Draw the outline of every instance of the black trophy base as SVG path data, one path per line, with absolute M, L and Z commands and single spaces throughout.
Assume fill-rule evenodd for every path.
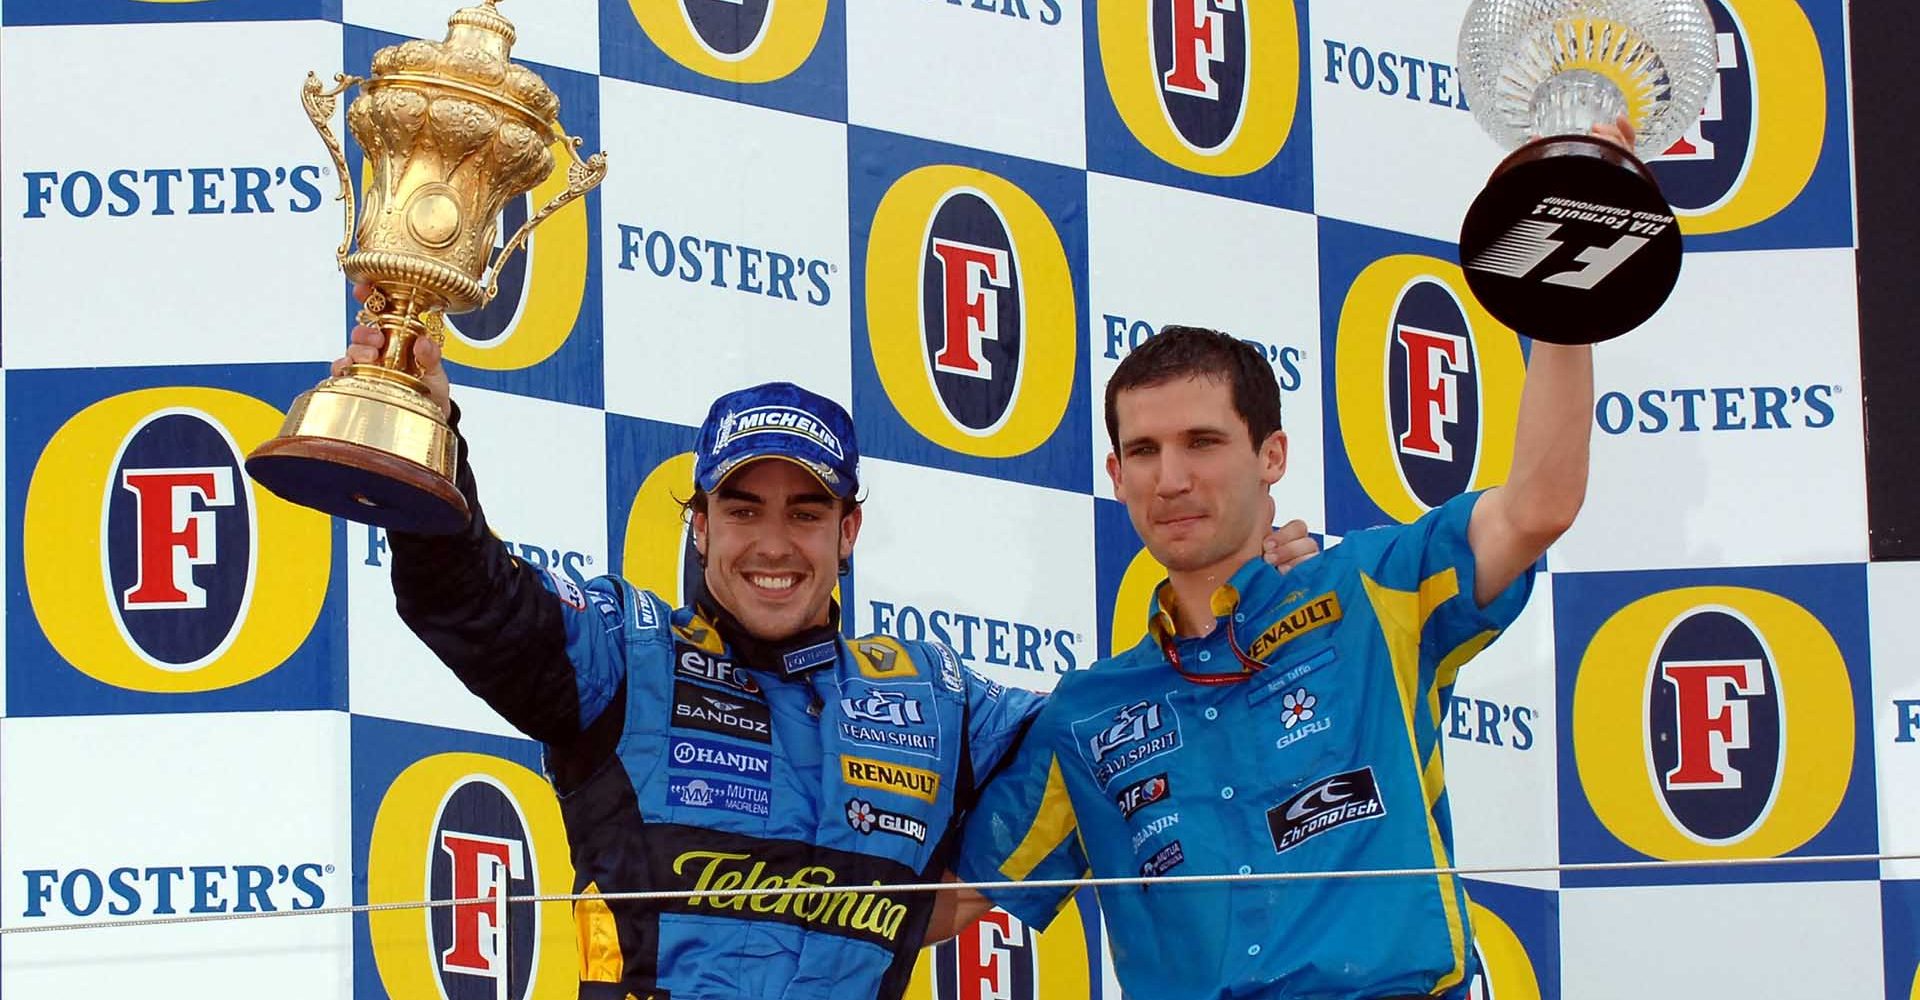
M 1676 219 L 1647 166 L 1617 144 L 1588 136 L 1559 136 L 1537 140 L 1513 152 L 1500 165 L 1466 215 L 1459 242 L 1460 259 L 1469 289 L 1497 320 L 1531 339 L 1560 344 L 1591 344 L 1615 338 L 1643 324 L 1668 298 L 1680 272 L 1682 243 Z
M 299 436 L 277 438 L 256 449 L 245 462 L 248 476 L 286 501 L 349 520 L 411 534 L 444 535 L 462 532 L 471 520 L 467 503 L 456 487 L 434 471 L 374 448 L 339 440 Z

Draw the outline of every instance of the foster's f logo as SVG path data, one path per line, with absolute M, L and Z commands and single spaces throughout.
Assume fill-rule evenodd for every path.
M 1678 732 L 1678 762 L 1663 773 L 1668 790 L 1741 788 L 1741 772 L 1729 764 L 1729 751 L 1750 748 L 1749 699 L 1766 694 L 1764 664 L 1756 658 L 1731 661 L 1686 661 L 1661 663 L 1660 674 L 1674 688 L 1676 728 Z
M 122 592 L 122 609 L 128 611 L 163 609 L 201 609 L 207 607 L 207 592 L 193 580 L 193 567 L 216 564 L 219 555 L 214 523 L 218 515 L 210 508 L 231 507 L 235 504 L 234 476 L 230 467 L 122 469 L 119 485 L 135 496 L 137 582 Z
M 1396 440 L 1402 453 L 1451 462 L 1453 458 L 1453 448 L 1445 429 L 1460 419 L 1459 376 L 1471 372 L 1471 356 L 1467 338 L 1457 334 L 1424 329 L 1403 323 L 1396 326 L 1395 337 L 1399 348 L 1405 352 L 1407 376 L 1406 395 L 1407 428 Z
M 504 904 L 513 881 L 526 878 L 525 851 L 520 841 L 443 830 L 438 847 L 449 857 L 455 898 L 470 901 L 452 907 L 452 942 L 440 955 L 444 971 L 479 976 L 504 982 L 508 976 L 506 910 Z
M 1167 90 L 1210 100 L 1219 100 L 1220 90 L 1213 68 L 1227 58 L 1226 18 L 1230 16 L 1238 17 L 1238 0 L 1174 0 L 1170 5 L 1172 54 L 1173 66 L 1163 74 L 1163 83 Z
M 999 341 L 999 292 L 1011 289 L 1010 255 L 1007 250 L 936 238 L 929 246 L 939 265 L 944 309 L 944 343 L 933 360 L 936 371 L 991 381 L 994 364 L 982 353 L 982 341 Z

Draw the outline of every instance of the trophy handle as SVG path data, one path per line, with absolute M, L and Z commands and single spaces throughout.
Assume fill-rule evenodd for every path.
M 341 141 L 332 129 L 331 120 L 337 105 L 337 96 L 349 88 L 364 82 L 363 77 L 335 74 L 335 87 L 326 90 L 317 74 L 311 71 L 301 89 L 301 102 L 313 124 L 327 146 L 340 182 L 340 192 L 336 199 L 345 201 L 345 227 L 342 243 L 336 251 L 337 264 L 343 266 L 352 239 L 355 217 L 355 200 Z
M 522 247 L 534 228 L 564 206 L 596 187 L 604 180 L 607 170 L 606 153 L 598 152 L 583 160 L 577 151 L 584 141 L 580 138 L 568 135 L 555 126 L 573 160 L 568 166 L 568 186 L 522 224 L 489 264 L 482 306 L 495 297 L 501 269 L 510 256 Z

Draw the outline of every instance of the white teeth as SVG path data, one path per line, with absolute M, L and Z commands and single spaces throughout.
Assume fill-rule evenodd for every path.
M 747 578 L 749 582 L 760 588 L 775 590 L 784 590 L 789 589 L 797 584 L 798 578 L 793 576 L 779 575 L 748 574 Z

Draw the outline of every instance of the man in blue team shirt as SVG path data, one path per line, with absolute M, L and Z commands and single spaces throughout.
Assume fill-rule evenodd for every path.
M 1151 607 L 1148 635 L 1135 647 L 1060 680 L 1007 769 L 982 793 L 954 868 L 965 881 L 1106 877 L 1445 868 L 1454 862 L 1438 723 L 1458 670 L 1511 623 L 1527 602 L 1536 561 L 1571 524 L 1585 496 L 1592 389 L 1590 348 L 1534 343 L 1508 483 L 1457 497 L 1410 524 L 1362 530 L 1282 576 L 1258 558 L 1269 489 L 1286 472 L 1287 446 L 1272 368 L 1248 346 L 1214 331 L 1171 327 L 1123 360 L 1106 389 L 1110 476 L 1148 550 L 1170 571 Z M 1346 1000 L 1465 995 L 1474 969 L 1465 895 L 1458 878 L 1446 875 L 1105 887 L 1100 892 L 1116 969 L 1129 995 L 1140 1000 L 1229 997 Z M 1031 926 L 1045 927 L 1069 891 L 1007 886 L 988 895 Z

